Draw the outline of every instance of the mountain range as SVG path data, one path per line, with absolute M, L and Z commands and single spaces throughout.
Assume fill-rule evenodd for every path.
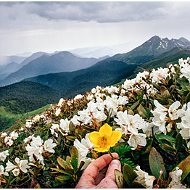
M 19 63 L 23 66 L 15 72 L 12 73 L 0 82 L 1 86 L 9 85 L 10 84 L 21 81 L 22 80 L 29 77 L 32 77 L 44 74 L 52 73 L 65 72 L 69 72 L 78 70 L 89 67 L 93 65 L 103 59 L 89 58 L 84 58 L 78 57 L 69 52 L 63 51 L 65 52 L 59 52 L 54 54 L 50 54 L 39 52 L 33 55 L 26 59 L 21 63 Z
M 99 59 L 93 58 L 81 58 L 69 52 L 57 52 L 53 54 L 49 54 L 42 52 L 35 54 L 21 62 L 23 66 L 15 72 L 10 74 L 7 78 L 1 81 L 1 85 L 11 83 L 17 81 L 24 80 L 24 84 L 35 87 L 34 83 L 40 85 L 48 87 L 51 92 L 51 97 L 57 98 L 61 97 L 71 97 L 77 95 L 75 94 L 83 93 L 98 85 L 105 86 L 115 84 L 126 78 L 136 75 L 140 71 L 145 69 L 156 68 L 161 66 L 163 67 L 171 63 L 176 63 L 180 57 L 187 58 L 190 54 L 190 42 L 184 38 L 175 39 L 161 38 L 158 36 L 154 36 L 134 49 L 126 53 L 118 54 L 111 57 L 104 57 Z M 23 82 L 19 82 L 15 84 L 12 84 L 8 91 L 11 95 L 11 88 L 15 87 L 20 90 L 23 86 Z M 4 89 L 0 88 L 3 95 L 7 86 L 5 86 Z M 14 93 L 12 93 L 12 98 L 14 98 Z M 47 92 L 47 97 L 49 96 Z M 45 101 L 43 101 L 45 106 Z M 2 106 L 1 101 L 0 106 Z

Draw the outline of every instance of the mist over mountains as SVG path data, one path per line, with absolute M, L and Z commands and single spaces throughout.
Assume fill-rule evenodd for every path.
M 61 97 L 70 98 L 80 93 L 84 93 L 97 85 L 104 86 L 112 85 L 120 82 L 124 79 L 134 76 L 141 70 L 161 67 L 177 62 L 179 58 L 187 58 L 190 54 L 190 42 L 186 39 L 182 37 L 178 39 L 161 38 L 158 36 L 154 36 L 141 45 L 128 52 L 114 55 L 110 57 L 105 55 L 104 57 L 98 59 L 96 58 L 84 58 L 70 52 L 64 51 L 51 54 L 44 52 L 38 52 L 26 58 L 19 63 L 13 62 L 5 66 L 9 69 L 6 70 L 10 72 L 3 80 L 0 81 L 1 86 L 5 86 L 4 88 L 0 88 L 2 96 L 3 97 L 0 102 L 0 106 L 7 105 L 10 101 L 14 100 L 14 102 L 20 102 L 21 100 L 14 91 L 21 91 L 27 97 L 28 92 L 35 96 L 34 88 L 38 89 L 38 94 L 40 94 L 40 84 L 47 93 L 47 98 L 50 94 L 51 99 L 57 99 Z M 43 103 L 37 104 L 42 106 L 47 104 L 46 98 L 43 97 Z M 6 100 L 6 96 L 3 96 L 9 91 L 9 100 Z M 29 98 L 22 98 L 22 101 L 27 101 Z M 21 105 L 27 105 L 26 102 Z M 29 87 L 26 89 L 27 83 Z M 19 81 L 24 80 L 24 83 Z M 23 83 L 25 87 L 23 90 Z M 39 107 L 34 105 L 33 107 Z
M 89 58 L 84 58 L 78 57 L 69 52 L 63 51 L 65 52 L 59 52 L 51 55 L 46 53 L 40 52 L 33 54 L 29 57 L 24 60 L 20 65 L 22 65 L 22 67 L 16 71 L 7 76 L 5 79 L 0 82 L 1 86 L 3 86 L 18 82 L 26 78 L 32 77 L 44 74 L 52 73 L 65 72 L 69 72 L 78 70 L 83 69 L 89 67 L 93 65 L 103 59 Z

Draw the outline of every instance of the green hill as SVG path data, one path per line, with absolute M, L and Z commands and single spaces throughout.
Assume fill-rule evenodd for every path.
M 65 72 L 52 74 L 42 75 L 35 77 L 27 79 L 25 80 L 30 81 L 31 81 L 45 85 L 46 85 L 53 89 L 60 91 L 63 96 L 66 97 L 71 97 L 76 95 L 80 93 L 83 93 L 98 85 L 103 86 L 111 85 L 117 83 L 131 75 L 136 67 L 136 65 L 134 64 L 127 64 L 121 61 L 112 61 L 104 60 L 87 69 L 77 71 L 73 72 Z
M 54 90 L 47 86 L 32 82 L 26 81 L 25 81 L 2 87 L 0 89 L 0 106 L 4 107 L 5 110 L 14 114 L 23 113 L 29 112 L 35 110 L 48 104 L 57 102 L 61 96 L 60 93 L 55 90 Z
M 0 131 L 4 130 L 11 127 L 14 127 L 14 125 L 20 126 L 25 123 L 26 118 L 28 118 L 34 116 L 43 112 L 49 108 L 50 106 L 51 105 L 47 105 L 43 107 L 42 107 L 31 112 L 29 112 L 22 114 L 14 114 L 7 111 L 5 111 L 4 107 L 0 107 Z

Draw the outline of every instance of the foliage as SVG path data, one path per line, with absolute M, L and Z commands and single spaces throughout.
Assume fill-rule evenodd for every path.
M 43 85 L 31 82 L 22 82 L 3 87 L 0 88 L 0 94 L 1 98 L 0 101 L 0 106 L 3 106 L 6 111 L 15 114 L 19 114 L 29 112 L 37 109 L 51 103 L 56 103 L 56 101 L 58 101 L 61 96 L 59 92 L 48 87 Z
M 41 114 L 27 119 L 25 125 L 15 127 L 8 129 L 0 134 L 0 151 L 1 187 L 6 188 L 73 188 L 77 183 L 83 171 L 93 159 L 95 159 L 105 153 L 96 151 L 89 139 L 89 133 L 99 131 L 102 126 L 107 123 L 115 131 L 120 131 L 122 134 L 121 140 L 113 147 L 111 147 L 110 152 L 118 152 L 122 166 L 122 172 L 115 171 L 117 184 L 121 187 L 137 188 L 141 187 L 150 188 L 179 188 L 190 187 L 190 168 L 189 164 L 190 140 L 189 130 L 190 114 L 190 105 L 189 101 L 190 93 L 190 58 L 186 60 L 179 59 L 179 65 L 171 65 L 167 68 L 154 69 L 150 72 L 146 71 L 137 75 L 135 79 L 127 80 L 121 85 L 102 88 L 98 86 L 85 94 L 76 96 L 72 99 L 61 99 L 57 105 L 53 106 Z M 22 162 L 22 167 L 17 163 Z

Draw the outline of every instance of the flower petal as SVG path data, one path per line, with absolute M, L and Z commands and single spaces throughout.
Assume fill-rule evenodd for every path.
M 98 141 L 100 137 L 100 133 L 95 131 L 96 132 L 92 132 L 89 134 L 89 138 L 92 143 L 95 147 L 98 146 L 99 146 L 98 143 Z
M 112 133 L 112 127 L 110 127 L 107 123 L 105 124 L 100 128 L 99 132 L 101 136 L 104 136 L 111 137 Z
M 123 134 L 119 131 L 113 131 L 110 139 L 110 146 L 113 147 L 120 139 L 122 135 Z
M 100 152 L 108 152 L 110 148 L 109 145 L 108 147 L 104 147 L 98 148 L 99 147 L 94 148 L 95 151 Z

